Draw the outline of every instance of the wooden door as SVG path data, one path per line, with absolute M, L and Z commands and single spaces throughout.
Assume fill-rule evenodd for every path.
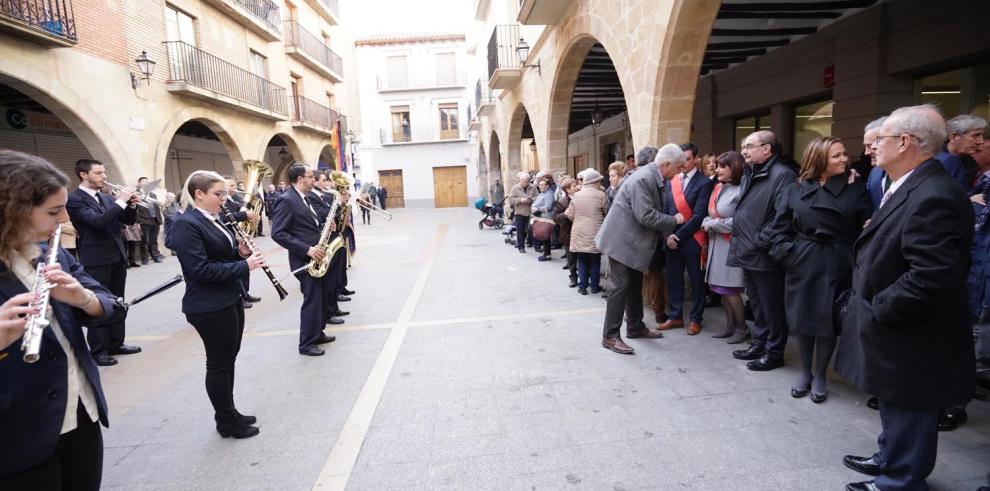
M 378 172 L 379 177 L 379 181 L 375 186 L 384 186 L 387 192 L 386 204 L 387 208 L 404 208 L 403 180 L 402 169 L 398 170 L 383 170 Z
M 455 166 L 453 167 L 437 167 L 433 168 L 435 195 L 435 208 L 454 207 L 463 207 L 467 206 L 467 187 L 466 166 Z

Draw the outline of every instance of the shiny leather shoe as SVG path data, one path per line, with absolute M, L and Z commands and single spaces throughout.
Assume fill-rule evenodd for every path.
M 879 410 L 879 403 L 878 398 L 874 396 L 869 398 L 866 403 L 867 407 L 874 410 Z
M 340 302 L 346 302 L 351 301 L 351 298 L 345 295 L 339 294 L 337 296 L 337 301 Z
M 877 476 L 881 475 L 880 462 L 876 460 L 876 455 L 868 457 L 863 457 L 851 455 L 847 455 L 843 457 L 843 463 L 850 469 L 863 474 L 873 476 Z
M 109 350 L 109 355 L 127 355 L 139 353 L 143 350 L 141 347 L 123 344 L 119 347 L 115 349 Z
M 236 415 L 238 422 L 247 425 L 254 425 L 257 421 L 257 417 L 250 415 L 244 415 L 236 411 Z
M 810 398 L 814 403 L 819 404 L 824 403 L 827 399 L 827 393 L 817 394 L 813 392 L 810 393 Z
M 255 303 L 259 302 L 263 299 L 262 298 L 254 296 L 249 293 L 244 295 L 244 300 L 248 302 Z
M 696 335 L 700 332 L 702 327 L 700 323 L 696 322 L 691 322 L 688 328 L 687 333 L 689 335 Z
M 543 255 L 545 256 L 542 256 L 538 257 L 538 261 L 540 262 L 544 262 L 552 260 L 550 256 Z
M 336 340 L 335 336 L 329 336 L 325 334 L 321 333 L 321 335 L 316 342 L 316 344 L 326 344 L 334 342 Z
M 94 360 L 98 366 L 112 366 L 118 364 L 118 360 L 115 358 L 107 354 L 95 355 Z
M 602 343 L 603 347 L 612 351 L 619 354 L 634 354 L 634 350 L 625 343 L 621 338 L 617 338 L 611 339 L 603 338 Z
M 343 311 L 338 308 L 336 311 L 330 312 L 328 313 L 333 317 L 341 317 L 345 316 L 350 315 L 350 311 Z
M 754 371 L 768 371 L 785 366 L 784 365 L 784 360 L 780 357 L 772 356 L 767 354 L 756 360 L 751 361 L 746 365 L 749 370 Z
M 963 408 L 949 408 L 941 411 L 938 418 L 937 427 L 938 431 L 952 431 L 967 422 L 968 418 L 967 411 Z
M 253 306 L 254 305 L 249 302 L 245 302 L 247 301 L 243 302 L 243 308 L 246 309 L 251 309 Z
M 683 320 L 679 319 L 669 319 L 665 322 L 664 322 L 657 326 L 657 330 L 663 331 L 668 330 L 674 328 L 679 328 L 684 327 L 685 324 Z
M 850 483 L 846 485 L 846 491 L 881 491 L 880 488 L 875 485 L 873 481 L 864 481 L 866 482 Z
M 315 346 L 299 350 L 299 354 L 307 356 L 323 356 L 326 352 L 322 349 Z
M 801 389 L 793 388 L 792 386 L 790 394 L 792 398 L 802 398 L 808 395 L 810 391 L 810 388 Z
M 578 288 L 578 293 L 582 295 L 587 295 L 588 293 L 587 288 L 581 287 Z
M 763 348 L 752 342 L 747 349 L 733 351 L 732 356 L 737 359 L 742 360 L 756 360 L 762 357 L 765 353 Z
M 348 295 L 353 295 L 357 292 L 346 288 L 341 288 L 340 291 L 341 294 Z
M 327 320 L 326 324 L 331 325 L 337 325 L 344 324 L 344 320 L 337 317 L 331 317 Z
M 570 289 L 571 288 L 574 288 L 578 286 L 578 282 L 575 280 L 571 280 L 569 284 Z
M 643 338 L 646 339 L 657 339 L 663 337 L 663 333 L 658 331 L 647 328 L 632 330 L 627 329 L 627 337 L 631 339 Z
M 236 439 L 243 439 L 252 437 L 258 435 L 260 431 L 257 427 L 242 423 L 236 420 L 231 421 L 218 421 L 216 428 L 222 438 L 232 437 Z

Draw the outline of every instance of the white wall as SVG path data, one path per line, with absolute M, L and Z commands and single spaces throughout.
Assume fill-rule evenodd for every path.
M 362 157 L 365 161 L 373 161 L 376 172 L 370 181 L 378 184 L 377 170 L 401 169 L 403 173 L 403 182 L 405 206 L 412 208 L 434 207 L 433 167 L 467 166 L 468 206 L 479 194 L 476 176 L 476 170 L 471 167 L 469 156 L 470 147 L 463 143 L 431 143 L 427 144 L 391 145 L 367 151 Z M 363 178 L 362 182 L 370 182 Z

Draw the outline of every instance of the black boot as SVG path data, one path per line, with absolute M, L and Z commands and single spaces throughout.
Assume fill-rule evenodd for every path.
M 232 437 L 238 439 L 250 438 L 259 434 L 259 428 L 247 424 L 240 421 L 236 412 L 234 414 L 226 416 L 215 415 L 217 433 L 218 432 L 222 438 Z

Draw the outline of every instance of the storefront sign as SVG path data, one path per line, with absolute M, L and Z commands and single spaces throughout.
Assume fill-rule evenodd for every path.
M 0 129 L 4 129 L 18 131 L 22 131 L 28 133 L 36 133 L 58 135 L 75 135 L 58 117 L 53 114 L 29 111 L 15 108 L 11 108 L 0 106 L 0 112 L 4 117 L 0 119 Z

